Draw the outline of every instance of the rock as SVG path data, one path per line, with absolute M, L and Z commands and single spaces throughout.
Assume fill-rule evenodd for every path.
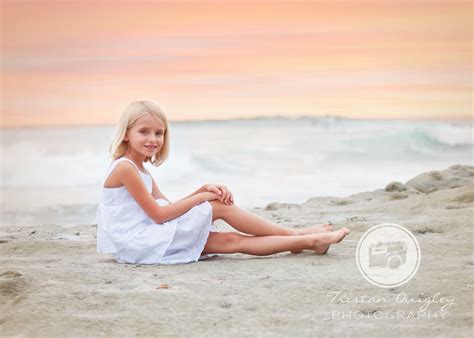
M 404 183 L 406 187 L 410 187 L 424 193 L 428 194 L 440 190 L 450 189 L 468 186 L 474 183 L 474 167 L 466 165 L 454 165 L 443 171 L 430 171 L 417 176 Z
M 385 187 L 385 191 L 390 192 L 395 192 L 393 191 L 400 192 L 407 190 L 407 188 L 400 182 L 395 181 L 393 182 L 392 182 Z
M 265 210 L 270 211 L 268 210 L 272 211 L 280 209 L 285 209 L 298 208 L 298 206 L 297 204 L 289 203 L 284 203 L 272 202 L 266 206 Z
M 339 206 L 343 206 L 352 204 L 355 202 L 351 200 L 347 200 L 341 199 L 339 200 L 333 200 L 332 199 L 331 204 Z
M 278 210 L 280 207 L 281 206 L 280 203 L 275 202 L 271 202 L 273 203 L 268 204 L 265 209 L 266 210 Z
M 474 203 L 474 186 L 470 191 L 466 192 L 459 196 L 454 199 L 453 201 L 463 203 Z
M 408 198 L 408 195 L 399 193 L 400 192 L 397 192 L 395 193 L 391 195 L 390 194 L 389 200 L 399 200 Z
M 2 277 L 13 278 L 22 276 L 22 274 L 18 272 L 14 271 L 7 271 L 5 272 L 1 274 L 0 273 L 0 277 Z

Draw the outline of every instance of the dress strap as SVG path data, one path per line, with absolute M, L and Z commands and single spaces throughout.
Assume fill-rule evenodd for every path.
M 133 161 L 125 157 L 121 157 L 113 161 L 110 165 L 107 171 L 104 179 L 103 180 L 102 185 L 103 187 L 107 179 L 111 173 L 119 163 L 124 161 L 128 161 L 133 164 L 139 173 L 142 173 L 137 166 Z
M 133 164 L 138 171 L 139 173 L 143 173 L 133 161 L 128 158 L 124 157 L 122 157 L 120 158 L 115 161 L 120 162 L 124 160 L 125 160 Z

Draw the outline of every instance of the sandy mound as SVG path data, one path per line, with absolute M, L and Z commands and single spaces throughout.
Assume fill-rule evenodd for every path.
M 424 193 L 431 193 L 438 190 L 452 189 L 474 184 L 474 168 L 470 166 L 454 165 L 443 171 L 432 171 L 419 175 L 405 183 L 405 185 Z

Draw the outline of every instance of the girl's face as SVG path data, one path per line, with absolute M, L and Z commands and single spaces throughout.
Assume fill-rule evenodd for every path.
M 163 145 L 164 139 L 165 127 L 162 122 L 150 114 L 146 114 L 137 119 L 135 125 L 127 131 L 124 140 L 128 142 L 128 151 L 132 153 L 136 156 L 143 157 L 143 161 L 146 157 L 151 157 L 159 151 Z

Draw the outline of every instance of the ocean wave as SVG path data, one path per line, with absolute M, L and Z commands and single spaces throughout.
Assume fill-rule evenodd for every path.
M 344 167 L 358 165 L 370 171 L 376 161 L 395 161 L 401 165 L 409 165 L 408 162 L 443 163 L 450 165 L 454 163 L 471 163 L 473 159 L 473 125 L 458 123 L 340 119 L 332 117 L 324 118 L 279 119 L 260 121 L 220 122 L 218 127 L 214 124 L 181 124 L 173 126 L 170 157 L 162 167 L 148 169 L 161 180 L 179 184 L 194 179 L 228 177 L 230 181 L 241 182 L 241 177 L 257 172 L 262 177 L 293 175 L 310 177 L 316 179 L 316 170 L 322 170 L 325 163 L 337 163 Z M 110 162 L 107 152 L 113 128 L 81 128 L 83 129 L 27 130 L 4 131 L 2 142 L 2 168 L 1 187 L 60 187 L 99 186 Z M 340 184 L 350 184 L 342 179 Z

